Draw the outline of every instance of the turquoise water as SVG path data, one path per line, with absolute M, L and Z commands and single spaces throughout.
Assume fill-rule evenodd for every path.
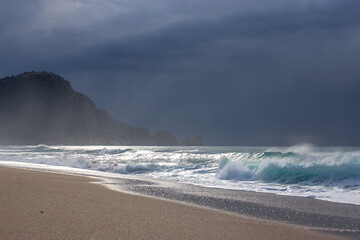
M 142 176 L 210 187 L 273 193 L 277 194 L 307 197 L 345 203 L 360 204 L 360 148 L 317 148 L 305 145 L 289 147 L 156 147 L 102 146 L 52 146 L 41 145 L 37 146 L 0 146 L 0 159 L 3 165 L 7 162 L 16 162 L 25 164 L 41 164 L 94 170 L 104 172 Z

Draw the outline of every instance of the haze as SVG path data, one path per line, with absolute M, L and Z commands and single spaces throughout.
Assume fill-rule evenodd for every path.
M 201 136 L 207 145 L 291 145 L 305 142 L 317 145 L 331 145 L 360 146 L 360 70 L 360 1 L 351 0 L 276 0 L 240 1 L 186 0 L 182 1 L 164 0 L 109 0 L 105 1 L 85 0 L 22 0 L 2 0 L 0 6 L 0 77 L 19 74 L 25 71 L 50 71 L 63 76 L 70 81 L 74 88 L 92 98 L 99 108 L 105 109 L 119 121 L 151 129 L 165 129 L 171 131 L 180 139 L 188 135 Z

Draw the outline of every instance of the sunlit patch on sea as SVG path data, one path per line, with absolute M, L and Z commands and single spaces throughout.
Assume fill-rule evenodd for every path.
M 142 176 L 210 187 L 273 193 L 283 195 L 299 196 L 360 205 L 360 148 L 318 148 L 305 145 L 289 147 L 181 147 L 97 146 L 53 146 L 40 145 L 36 146 L 0 146 L 0 164 L 5 165 L 5 162 L 17 162 L 42 164 L 52 166 L 63 166 L 75 168 L 96 170 L 103 172 Z

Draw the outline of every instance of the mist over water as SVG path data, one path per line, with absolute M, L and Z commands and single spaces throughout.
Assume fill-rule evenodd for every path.
M 272 193 L 284 195 L 299 196 L 360 205 L 360 148 L 317 148 L 305 145 L 289 147 L 157 147 L 73 146 L 53 146 L 40 145 L 36 146 L 0 146 L 0 164 L 6 164 L 6 162 L 17 162 L 43 164 L 54 166 L 62 166 L 122 174 L 127 174 L 154 178 L 211 187 Z

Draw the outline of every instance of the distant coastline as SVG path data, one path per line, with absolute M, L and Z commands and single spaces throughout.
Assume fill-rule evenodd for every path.
M 135 127 L 131 125 L 117 121 L 105 111 L 98 109 L 93 101 L 87 96 L 72 89 L 70 82 L 66 80 L 62 77 L 53 73 L 45 72 L 26 72 L 19 75 L 7 77 L 0 79 L 0 145 L 26 145 L 30 144 L 67 145 L 141 145 L 176 146 L 180 145 L 189 146 L 200 146 L 204 145 L 201 137 L 187 137 L 179 142 L 171 132 L 163 130 L 152 133 L 147 129 L 142 127 Z

